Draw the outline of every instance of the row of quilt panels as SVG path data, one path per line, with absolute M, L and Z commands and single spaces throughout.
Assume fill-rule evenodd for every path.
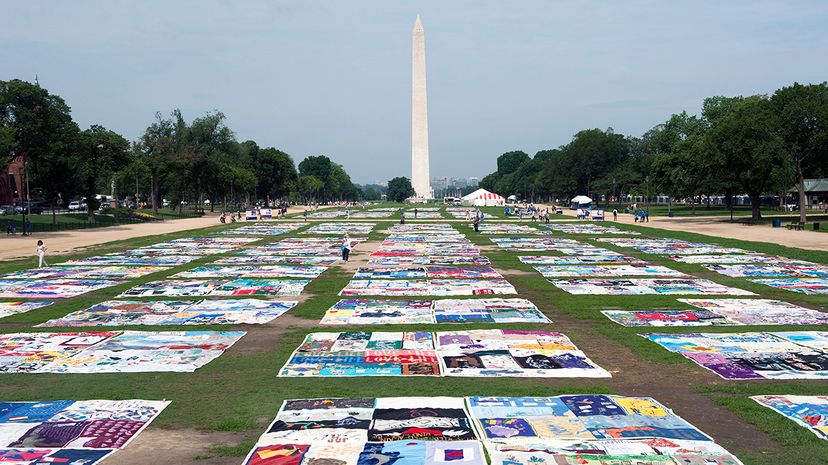
M 242 337 L 246 332 L 189 331 L 145 332 L 137 331 L 110 331 L 106 332 L 22 333 L 0 334 L 0 374 L 19 373 L 110 373 L 133 372 L 191 372 L 215 359 Z
M 735 380 L 756 379 L 828 379 L 828 332 L 814 331 L 785 331 L 781 332 L 707 333 L 641 334 L 641 336 L 658 344 L 670 351 L 678 353 L 725 379 Z
M 322 325 L 366 325 L 411 324 L 462 323 L 552 323 L 530 300 L 513 298 L 514 299 L 462 299 L 416 300 L 364 299 L 347 299 L 341 300 L 328 309 L 320 323 Z
M 770 325 L 807 325 L 828 324 L 828 313 L 806 308 L 778 300 L 762 299 L 679 299 L 677 301 L 693 306 L 698 309 L 677 310 L 669 309 L 627 310 L 603 310 L 602 313 L 616 323 L 629 327 L 686 327 L 709 326 Z
M 611 377 L 608 372 L 595 364 L 563 334 L 554 332 L 491 329 L 481 330 L 442 332 L 337 332 L 308 334 L 280 371 L 279 377 L 334 377 L 401 376 L 515 377 L 579 377 L 598 378 Z
M 300 238 L 287 238 L 272 244 L 246 249 L 238 255 L 260 257 L 264 256 L 271 257 L 287 256 L 290 257 L 325 257 L 334 258 L 340 256 L 343 239 L 339 238 L 329 238 L 304 237 Z M 356 247 L 359 244 L 365 241 L 365 238 L 357 237 L 349 238 L 352 247 Z
M 260 239 L 251 237 L 197 237 L 177 239 L 120 252 L 72 260 L 61 263 L 61 265 L 85 265 L 92 266 L 109 265 L 132 266 L 161 266 L 166 267 L 177 266 L 188 263 L 203 256 L 225 253 L 245 246 Z
M 284 401 L 274 420 L 245 459 L 244 465 L 310 465 L 314 463 L 332 463 L 340 465 L 371 465 L 391 463 L 414 465 L 436 465 L 450 463 L 465 465 L 487 465 L 484 446 L 492 465 L 658 464 L 663 465 L 739 465 L 739 461 L 710 437 L 652 398 L 586 394 L 551 397 L 421 397 L 301 399 Z
M 401 279 L 383 279 L 379 280 L 365 279 L 353 279 L 339 292 L 340 296 L 460 296 L 487 295 L 512 295 L 517 293 L 513 285 L 504 279 L 419 279 L 415 280 Z
M 307 224 L 299 222 L 282 222 L 278 223 L 268 222 L 260 222 L 252 224 L 246 224 L 240 227 L 221 231 L 217 234 L 226 235 L 241 235 L 264 236 L 277 235 L 286 234 L 300 229 Z
M 41 327 L 79 327 L 102 326 L 153 325 L 205 325 L 228 324 L 265 324 L 280 316 L 299 303 L 295 301 L 279 301 L 254 299 L 208 300 L 187 301 L 156 300 L 150 301 L 114 300 L 101 302 L 83 310 L 76 311 L 36 326 Z
M 56 464 L 79 465 L 94 465 L 114 452 L 125 447 L 165 409 L 170 401 L 128 400 L 65 400 L 38 402 L 0 402 L 0 463 L 13 465 Z
M 366 235 L 370 233 L 375 224 L 368 222 L 349 223 L 345 222 L 337 222 L 335 223 L 319 223 L 312 226 L 306 230 L 301 232 L 300 234 L 307 235 L 336 235 L 340 236 L 349 235 Z

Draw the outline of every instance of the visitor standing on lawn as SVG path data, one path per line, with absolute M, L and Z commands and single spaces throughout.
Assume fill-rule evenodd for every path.
M 350 254 L 352 248 L 352 244 L 347 234 L 346 234 L 343 241 L 342 246 L 342 260 L 346 262 L 348 262 Z
M 42 240 L 38 240 L 36 250 L 38 258 L 38 269 L 48 265 L 45 259 L 46 247 Z

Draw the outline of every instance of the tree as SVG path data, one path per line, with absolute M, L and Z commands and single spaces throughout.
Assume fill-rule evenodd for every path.
M 497 160 L 497 172 L 502 176 L 507 175 L 516 171 L 517 171 L 520 166 L 530 160 L 530 158 L 528 154 L 522 151 L 513 151 L 502 154 Z
M 406 177 L 396 177 L 388 182 L 387 199 L 396 202 L 403 202 L 407 199 L 415 195 L 415 191 L 411 184 L 410 180 Z
M 269 206 L 269 200 L 283 197 L 289 193 L 291 182 L 297 179 L 297 172 L 293 161 L 288 154 L 273 148 L 265 148 L 258 151 L 255 161 L 255 172 L 258 173 L 258 194 L 265 196 L 265 204 Z
M 74 157 L 74 166 L 78 173 L 82 191 L 86 199 L 88 218 L 90 222 L 94 221 L 94 212 L 100 207 L 96 196 L 97 186 L 101 180 L 112 180 L 116 170 L 127 163 L 129 159 L 128 153 L 130 146 L 129 142 L 120 135 L 99 125 L 94 125 L 80 133 Z
M 728 102 L 720 99 L 716 100 L 716 108 L 727 108 L 722 112 L 717 112 L 715 122 L 705 136 L 705 141 L 710 151 L 721 156 L 724 172 L 719 174 L 730 178 L 738 184 L 751 199 L 753 221 L 758 221 L 761 217 L 761 196 L 770 186 L 769 181 L 772 175 L 781 180 L 785 177 L 781 171 L 789 160 L 789 156 L 784 147 L 784 141 L 777 131 L 778 123 L 772 104 L 766 96 L 757 95 L 749 97 L 737 97 Z
M 806 85 L 795 83 L 791 86 L 777 90 L 771 98 L 772 106 L 778 117 L 780 133 L 790 157 L 795 177 L 799 200 L 800 221 L 804 223 L 806 219 L 806 207 L 807 203 L 804 188 L 805 173 L 809 162 L 824 162 L 828 155 L 828 83 L 824 82 L 820 84 Z
M 299 175 L 297 183 L 299 192 L 307 203 L 314 200 L 324 188 L 324 182 L 314 175 Z
M 373 201 L 381 199 L 381 194 L 376 190 L 372 187 L 368 187 L 362 190 L 362 198 L 367 201 Z
M 52 94 L 38 85 L 14 79 L 9 81 L 0 81 L 0 150 L 6 164 L 19 157 L 27 166 L 30 182 L 33 186 L 39 186 L 48 198 L 54 199 L 58 193 L 62 193 L 68 197 L 74 194 L 77 183 L 73 176 L 74 172 L 70 156 L 76 143 L 79 130 L 76 124 L 72 121 L 70 108 L 62 98 Z

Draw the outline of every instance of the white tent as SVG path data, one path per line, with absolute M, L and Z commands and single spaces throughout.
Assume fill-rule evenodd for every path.
M 576 204 L 581 205 L 586 205 L 591 203 L 592 199 L 586 196 L 582 195 L 579 195 L 571 199 L 571 202 L 574 207 Z
M 463 205 L 480 206 L 504 206 L 505 202 L 505 198 L 497 194 L 493 193 L 481 188 L 463 197 L 462 200 Z

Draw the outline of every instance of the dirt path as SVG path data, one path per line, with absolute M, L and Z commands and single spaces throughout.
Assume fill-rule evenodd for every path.
M 83 230 L 73 230 L 45 233 L 37 233 L 29 238 L 20 235 L 12 236 L 0 236 L 0 259 L 16 259 L 35 256 L 34 252 L 37 240 L 43 240 L 48 249 L 46 257 L 66 254 L 78 252 L 89 247 L 109 242 L 147 236 L 171 233 L 219 225 L 220 212 L 208 213 L 204 217 L 172 220 L 160 222 L 134 224 Z M 302 208 L 290 207 L 287 214 L 290 215 L 302 212 Z M 286 220 L 272 220 L 276 222 L 294 222 L 302 219 L 290 218 Z
M 774 228 L 770 225 L 748 225 L 740 223 L 731 223 L 726 221 L 730 217 L 708 216 L 691 218 L 683 217 L 650 217 L 649 222 L 642 224 L 643 226 L 673 231 L 689 232 L 748 241 L 763 242 L 804 249 L 824 251 L 828 249 L 828 234 L 812 231 L 792 231 L 785 228 Z M 635 224 L 633 215 L 618 213 L 618 223 Z M 577 212 L 570 210 L 564 210 L 564 214 L 575 217 Z M 612 212 L 605 212 L 611 224 Z

